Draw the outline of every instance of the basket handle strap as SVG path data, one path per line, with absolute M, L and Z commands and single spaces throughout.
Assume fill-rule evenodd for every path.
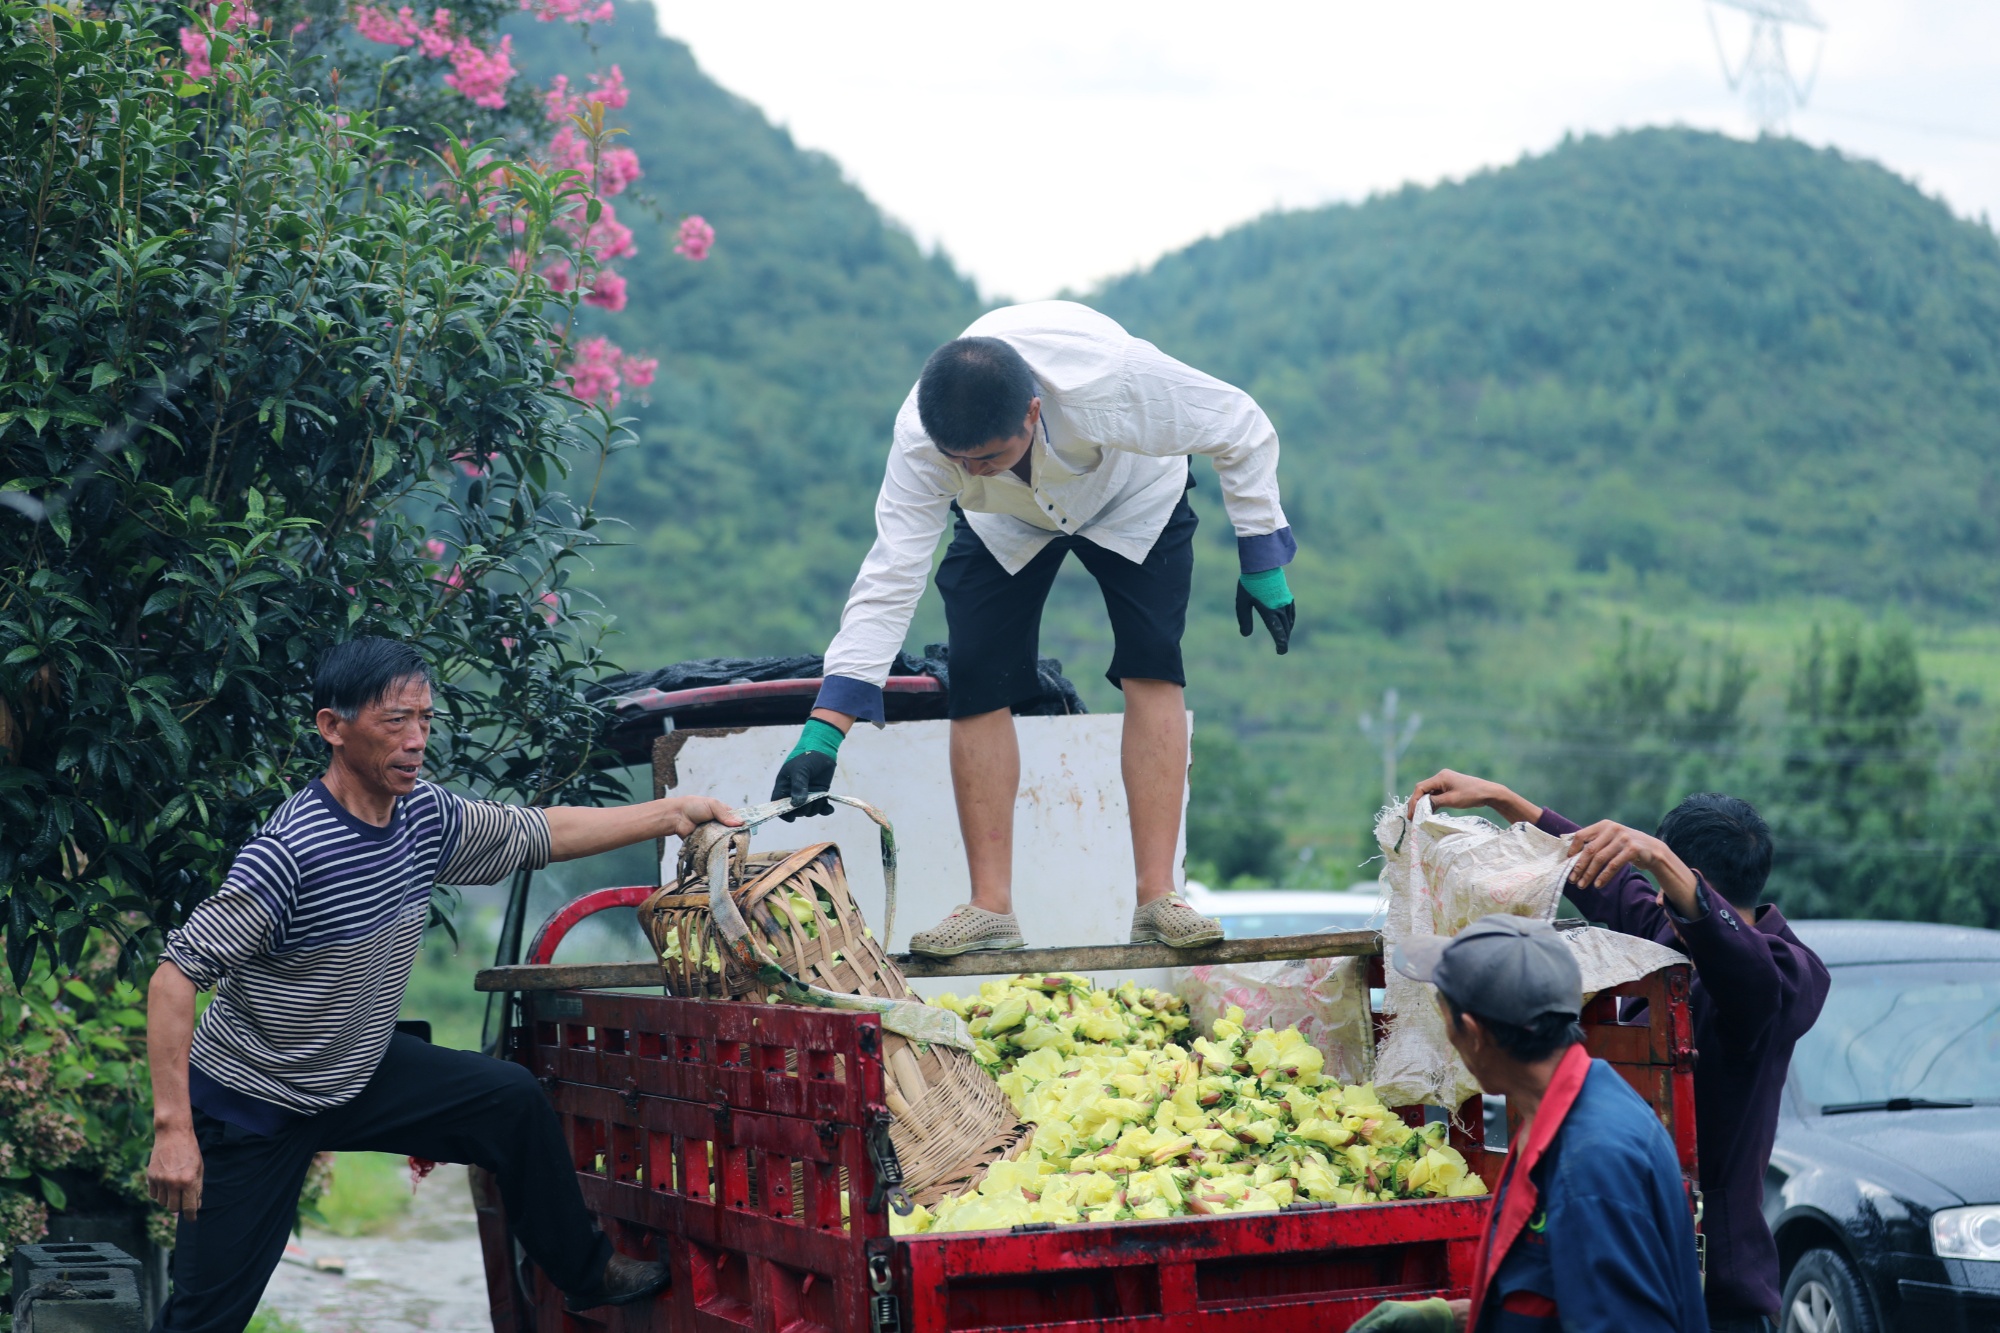
M 885 1028 L 915 1040 L 950 1045 L 966 1051 L 973 1051 L 973 1041 L 962 1019 L 950 1011 L 929 1006 L 920 1000 L 842 995 L 806 984 L 784 968 L 756 956 L 746 924 L 729 889 L 729 855 L 714 855 L 718 847 L 809 800 L 830 800 L 859 809 L 880 827 L 886 899 L 884 941 L 894 926 L 896 852 L 892 824 L 876 808 L 855 798 L 824 793 L 792 800 L 775 801 L 734 811 L 742 824 L 732 827 L 713 822 L 698 826 L 686 839 L 696 865 L 706 860 L 709 877 L 708 899 L 711 917 L 735 958 L 770 984 L 782 984 L 789 999 L 818 1006 L 878 1013 Z
M 747 966 L 756 967 L 757 961 L 750 953 L 748 929 L 728 891 L 728 856 L 718 859 L 712 854 L 715 843 L 740 834 L 745 835 L 758 826 L 801 805 L 823 800 L 844 804 L 861 811 L 879 826 L 885 901 L 883 947 L 887 948 L 892 937 L 897 901 L 896 885 L 897 851 L 892 824 L 877 808 L 856 798 L 828 793 L 815 793 L 805 797 L 784 799 L 738 809 L 731 812 L 742 822 L 735 828 L 712 822 L 698 827 L 689 837 L 689 846 L 696 848 L 697 860 L 706 855 L 709 869 L 711 913 L 732 949 Z

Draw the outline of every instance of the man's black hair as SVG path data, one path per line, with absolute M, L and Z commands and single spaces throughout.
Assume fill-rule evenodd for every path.
M 1011 439 L 1021 433 L 1036 388 L 1031 370 L 1017 351 L 1003 340 L 987 337 L 967 337 L 945 343 L 929 357 L 920 376 L 917 404 L 922 425 L 935 446 L 949 453 L 969 453 L 997 440 Z
M 429 665 L 415 648 L 404 642 L 377 637 L 359 637 L 333 646 L 321 658 L 314 677 L 313 710 L 330 709 L 346 721 L 353 721 L 363 708 L 386 697 L 400 682 L 419 677 L 429 684 L 433 679 Z
M 1661 819 L 1656 835 L 1690 868 L 1698 871 L 1727 902 L 1745 910 L 1756 907 L 1771 869 L 1774 848 L 1769 828 L 1753 807 L 1742 799 L 1713 792 L 1691 795 Z
M 1584 1041 L 1584 1033 L 1577 1019 L 1567 1014 L 1546 1014 L 1525 1026 L 1503 1022 L 1475 1014 L 1480 1025 L 1507 1056 L 1522 1063 L 1535 1063 Z M 1454 1027 L 1458 1027 L 1468 1011 L 1460 1008 L 1448 995 L 1445 999 Z

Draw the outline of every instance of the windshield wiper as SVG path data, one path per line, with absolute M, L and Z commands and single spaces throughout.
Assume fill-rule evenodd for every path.
M 1972 1107 L 1974 1103 L 1969 1101 L 1939 1100 L 1917 1097 L 1895 1097 L 1881 1100 L 1863 1101 L 1825 1105 L 1820 1108 L 1820 1114 L 1825 1115 L 1880 1111 L 1902 1111 L 1924 1109 L 1963 1109 Z

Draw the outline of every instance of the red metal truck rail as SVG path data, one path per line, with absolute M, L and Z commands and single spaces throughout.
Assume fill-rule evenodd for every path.
M 537 1073 L 563 1121 L 588 1204 L 621 1252 L 670 1262 L 675 1287 L 651 1309 L 564 1314 L 559 1294 L 513 1251 L 498 1202 L 485 1181 L 479 1211 L 496 1331 L 562 1333 L 598 1328 L 723 1333 L 934 1333 L 1049 1325 L 1105 1333 L 1221 1333 L 1253 1315 L 1271 1333 L 1336 1333 L 1382 1298 L 1466 1292 L 1485 1207 L 1480 1201 L 1425 1201 L 1340 1208 L 1298 1207 L 1273 1214 L 890 1238 L 884 1201 L 874 1198 L 886 1129 L 877 1017 L 792 1007 L 557 991 L 526 997 L 530 1020 L 510 1034 L 511 1054 Z
M 1382 1299 L 1468 1294 L 1485 1200 L 1429 1200 L 1342 1207 L 1303 1204 L 1272 1213 L 890 1238 L 880 1182 L 890 1170 L 877 1016 L 794 1007 L 565 990 L 522 996 L 522 1020 L 509 1031 L 507 1053 L 536 1073 L 561 1118 L 588 1205 L 621 1253 L 668 1261 L 674 1288 L 650 1307 L 565 1314 L 560 1295 L 519 1256 L 489 1177 L 473 1173 L 494 1325 L 498 1333 L 573 1333 L 601 1329 L 687 1333 L 962 1333 L 1030 1329 L 1043 1333 L 1225 1333 L 1253 1321 L 1259 1333 L 1337 1333 Z M 1695 1175 L 1689 968 L 1679 965 L 1596 997 L 1583 1017 L 1590 1052 L 1612 1063 L 1655 1108 L 1673 1137 L 1692 1197 Z M 1451 1136 L 1492 1185 L 1506 1156 L 1484 1150 L 1479 1102 L 1472 1101 Z M 1646 1002 L 1643 1021 L 1618 1022 L 1619 998 Z
M 648 1309 L 604 1310 L 600 1320 L 564 1314 L 560 1294 L 515 1252 L 490 1181 L 475 1180 L 481 1234 L 496 1333 L 617 1328 L 707 1333 L 869 1329 L 865 1245 L 887 1237 L 887 1213 L 869 1196 L 877 1176 L 869 1157 L 871 1139 L 886 1143 L 878 1018 L 810 1009 L 583 992 L 553 992 L 526 997 L 527 1022 L 509 1033 L 510 1054 L 537 1074 L 562 1120 L 587 1203 L 620 1252 L 669 1262 L 674 1290 Z
M 895 1291 L 907 1294 L 906 1329 L 911 1333 L 1039 1327 L 1095 1333 L 1236 1333 L 1253 1325 L 1261 1333 L 1324 1333 L 1343 1329 L 1382 1300 L 1467 1294 L 1487 1209 L 1483 1200 L 1427 1200 L 1344 1207 L 1297 1205 L 1275 1213 L 1070 1226 L 905 1238 L 894 1242 Z

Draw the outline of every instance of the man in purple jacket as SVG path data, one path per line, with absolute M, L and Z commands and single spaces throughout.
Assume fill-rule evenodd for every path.
M 1781 1307 L 1777 1248 L 1762 1212 L 1763 1182 L 1775 1135 L 1780 1100 L 1794 1045 L 1817 1019 L 1827 994 L 1830 976 L 1821 961 L 1798 939 L 1774 904 L 1757 904 L 1772 862 L 1768 827 L 1746 801 L 1716 794 L 1692 795 L 1663 818 L 1656 837 L 1606 820 L 1583 829 L 1556 812 L 1536 806 L 1501 784 L 1446 770 L 1418 784 L 1410 803 L 1429 795 L 1435 808 L 1487 808 L 1510 822 L 1530 822 L 1552 835 L 1571 835 L 1576 860 L 1565 893 L 1591 922 L 1683 950 L 1696 966 L 1690 1002 L 1697 1052 L 1695 1079 L 1697 1142 L 1707 1252 L 1705 1297 L 1713 1333 L 1766 1333 Z

